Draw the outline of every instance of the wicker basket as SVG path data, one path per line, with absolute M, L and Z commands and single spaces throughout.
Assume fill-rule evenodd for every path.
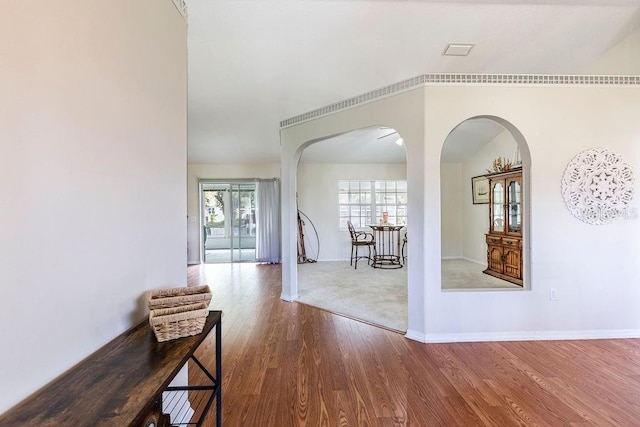
M 205 285 L 197 286 L 160 289 L 151 291 L 149 298 L 148 305 L 150 310 L 165 308 L 177 307 L 197 303 L 204 303 L 209 304 L 212 296 L 209 286 Z
M 158 341 L 162 342 L 188 336 L 196 335 L 202 332 L 207 317 L 209 313 L 208 307 L 208 303 L 202 302 L 198 303 L 168 308 L 155 309 L 150 311 L 149 319 L 149 323 L 153 330 Z

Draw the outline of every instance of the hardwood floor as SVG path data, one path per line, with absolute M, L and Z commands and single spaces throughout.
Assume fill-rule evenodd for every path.
M 208 284 L 213 292 L 213 308 L 222 310 L 223 422 L 224 426 L 470 426 L 565 426 L 569 425 L 640 426 L 640 339 L 571 341 L 505 342 L 438 344 L 423 344 L 406 339 L 400 334 L 345 318 L 312 307 L 280 301 L 281 266 L 245 264 L 189 266 L 189 284 Z M 206 367 L 214 367 L 214 341 L 202 344 L 197 354 Z M 204 424 L 214 426 L 215 407 Z

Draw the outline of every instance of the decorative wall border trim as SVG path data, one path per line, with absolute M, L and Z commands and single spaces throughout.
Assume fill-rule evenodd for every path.
M 424 74 L 387 86 L 328 105 L 293 117 L 280 122 L 280 128 L 288 127 L 305 121 L 391 95 L 399 93 L 424 85 L 452 84 L 459 85 L 538 85 L 546 86 L 567 85 L 580 85 L 589 86 L 594 85 L 631 86 L 640 85 L 640 75 L 549 75 L 527 74 L 475 74 L 434 73 L 430 74 Z

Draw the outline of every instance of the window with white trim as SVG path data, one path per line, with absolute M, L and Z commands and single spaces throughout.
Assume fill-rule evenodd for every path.
M 347 221 L 351 221 L 355 228 L 362 228 L 368 225 L 380 223 L 384 212 L 388 212 L 388 223 L 396 225 L 407 225 L 407 181 L 352 180 L 342 180 L 338 182 L 339 212 L 339 221 L 340 229 L 347 229 Z

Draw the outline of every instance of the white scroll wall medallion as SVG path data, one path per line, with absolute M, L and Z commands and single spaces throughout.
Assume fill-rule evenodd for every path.
M 632 169 L 628 164 L 624 162 L 619 154 L 610 150 L 602 148 L 597 148 L 584 151 L 572 159 L 565 171 L 562 181 L 562 192 L 564 200 L 569 210 L 575 217 L 588 224 L 597 225 L 605 224 L 625 215 L 633 196 L 633 187 L 634 181 Z

